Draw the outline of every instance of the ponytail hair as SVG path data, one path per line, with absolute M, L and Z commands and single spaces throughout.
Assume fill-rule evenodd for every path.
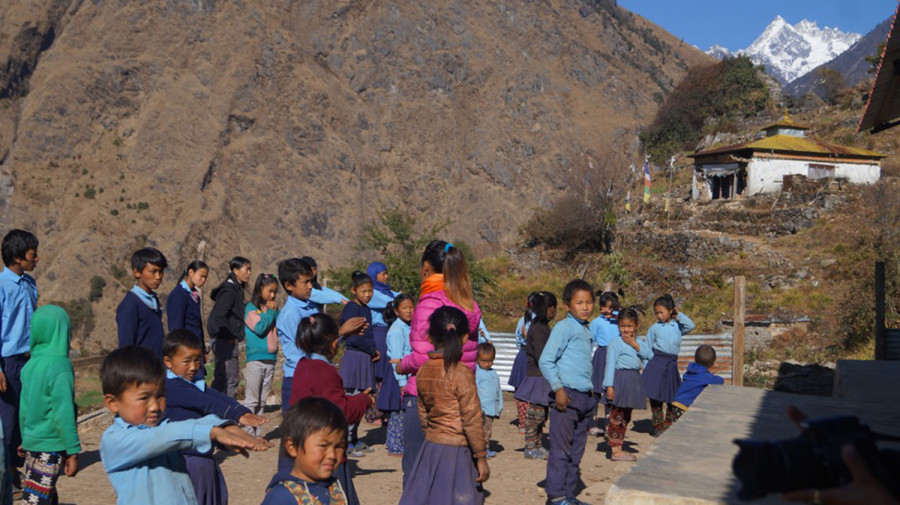
M 539 293 L 540 292 L 535 291 L 530 293 L 527 298 L 526 309 L 523 316 L 524 324 L 529 325 L 534 319 L 533 305 L 535 300 Z
M 234 256 L 229 262 L 229 270 L 228 277 L 242 288 L 246 287 L 246 283 L 239 282 L 236 277 L 233 271 L 243 267 L 243 266 L 251 264 L 250 260 L 244 257 L 238 256 Z
M 657 298 L 654 302 L 653 307 L 660 306 L 665 308 L 671 312 L 675 307 L 675 303 L 674 299 L 671 295 L 667 293 Z
M 194 260 L 186 266 L 182 273 L 182 279 L 188 275 L 191 270 L 195 272 L 201 269 L 205 269 L 209 270 L 208 265 L 204 261 L 200 260 Z
M 620 323 L 624 320 L 629 320 L 634 321 L 636 327 L 639 323 L 639 315 L 644 313 L 643 307 L 634 305 L 620 310 L 617 319 L 618 323 Z
M 460 362 L 463 354 L 463 337 L 469 335 L 469 325 L 465 314 L 460 310 L 451 306 L 442 306 L 433 312 L 429 319 L 429 330 L 428 334 L 436 350 L 442 349 L 445 371 L 449 371 L 451 367 Z
M 334 356 L 333 342 L 339 338 L 339 329 L 333 318 L 326 314 L 322 313 L 317 313 L 310 316 L 303 318 L 298 325 L 296 343 L 297 347 L 302 350 L 308 355 L 319 354 L 330 359 Z
M 549 324 L 549 320 L 548 315 L 549 309 L 557 307 L 557 300 L 554 294 L 549 292 L 535 292 L 531 306 L 533 317 L 533 321 L 539 322 L 545 324 Z
M 598 304 L 600 308 L 610 304 L 613 311 L 618 311 L 620 307 L 619 295 L 612 291 L 605 291 L 599 290 L 596 294 L 598 300 Z
M 474 302 L 471 283 L 464 255 L 461 250 L 450 243 L 440 240 L 433 240 L 427 245 L 422 257 L 422 263 L 428 263 L 436 273 L 443 274 L 443 285 L 448 298 L 465 310 L 470 311 L 474 309 Z
M 373 280 L 367 273 L 360 271 L 354 271 L 351 275 L 351 287 L 355 290 L 362 286 L 367 284 L 375 286 Z
M 412 298 L 409 294 L 401 293 L 396 295 L 394 299 L 388 303 L 385 309 L 384 308 L 383 319 L 388 326 L 391 326 L 399 317 L 396 312 L 396 310 L 403 301 L 412 300 Z
M 255 283 L 251 296 L 251 303 L 258 309 L 262 309 L 268 300 L 262 300 L 262 288 L 270 284 L 275 284 L 277 289 L 278 281 L 275 275 L 263 273 L 258 276 Z

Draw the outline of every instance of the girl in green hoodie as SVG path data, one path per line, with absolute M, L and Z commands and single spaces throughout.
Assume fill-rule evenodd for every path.
M 77 432 L 73 368 L 69 360 L 70 338 L 70 318 L 63 309 L 54 305 L 45 305 L 35 311 L 31 321 L 31 357 L 22 370 L 22 389 L 19 420 L 23 440 L 22 447 L 26 451 L 25 472 L 23 483 L 23 502 L 30 504 L 49 504 L 57 502 L 56 481 L 61 469 L 72 478 L 78 471 L 77 454 L 82 450 Z

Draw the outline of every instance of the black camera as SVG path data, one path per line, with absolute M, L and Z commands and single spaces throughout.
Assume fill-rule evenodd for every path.
M 767 442 L 748 439 L 734 440 L 740 449 L 732 464 L 733 472 L 743 485 L 737 495 L 742 500 L 754 500 L 770 494 L 810 488 L 819 489 L 840 486 L 851 482 L 851 475 L 843 460 L 841 453 L 843 445 L 852 444 L 875 477 L 896 497 L 900 497 L 900 451 L 890 450 L 879 450 L 876 445 L 877 440 L 898 440 L 898 438 L 874 433 L 855 416 L 839 416 L 803 421 L 800 436 L 778 441 Z

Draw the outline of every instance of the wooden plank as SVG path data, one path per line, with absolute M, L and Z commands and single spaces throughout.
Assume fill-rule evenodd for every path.
M 744 276 L 736 276 L 734 281 L 735 287 L 734 312 L 734 327 L 732 345 L 732 384 L 738 386 L 743 386 L 743 369 L 744 337 L 745 297 L 746 291 L 745 289 L 746 281 Z

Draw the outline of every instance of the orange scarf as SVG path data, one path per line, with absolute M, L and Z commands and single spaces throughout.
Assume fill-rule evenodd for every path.
M 430 293 L 440 291 L 444 289 L 443 278 L 443 274 L 432 274 L 422 281 L 421 288 L 421 292 L 420 296 Z

